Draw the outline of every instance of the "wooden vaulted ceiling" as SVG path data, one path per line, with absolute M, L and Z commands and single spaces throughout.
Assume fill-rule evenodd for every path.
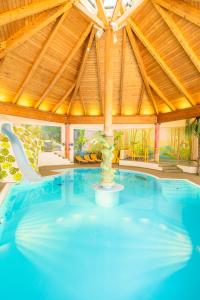
M 85 7 L 87 0 L 82 3 L 78 1 L 56 0 L 9 0 L 3 2 L 0 8 L 0 113 L 4 113 L 37 118 L 63 122 L 70 118 L 76 118 L 80 123 L 80 117 L 89 116 L 94 117 L 103 115 L 104 105 L 104 59 L 105 43 L 103 31 L 108 26 L 112 26 L 114 33 L 114 47 L 113 58 L 114 64 L 113 115 L 128 119 L 132 116 L 136 116 L 136 120 L 143 120 L 144 116 L 157 116 L 161 120 L 176 119 L 183 109 L 189 117 L 199 113 L 200 95 L 200 2 L 189 0 L 136 0 L 132 7 L 122 7 L 121 1 L 117 0 L 112 19 L 107 18 L 102 0 L 96 0 L 96 14 Z

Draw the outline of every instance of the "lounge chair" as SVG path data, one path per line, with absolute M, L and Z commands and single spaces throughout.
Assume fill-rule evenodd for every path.
M 79 163 L 88 163 L 88 161 L 84 159 L 79 155 L 80 156 L 75 156 L 75 160 Z
M 92 159 L 91 159 L 89 155 L 84 155 L 84 159 L 88 162 L 91 163 L 96 163 L 96 161 Z
M 115 163 L 119 163 L 119 151 L 118 150 L 114 150 L 113 152 L 113 156 L 112 163 L 117 164 Z
M 97 158 L 96 154 L 91 154 L 90 156 L 92 160 L 93 160 L 98 163 L 101 163 L 102 161 L 102 160 Z

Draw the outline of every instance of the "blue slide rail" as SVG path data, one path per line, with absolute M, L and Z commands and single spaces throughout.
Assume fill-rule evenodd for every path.
M 14 134 L 12 129 L 12 125 L 8 123 L 4 123 L 1 127 L 1 132 L 9 138 L 14 154 L 15 155 L 18 166 L 21 171 L 25 181 L 34 182 L 40 181 L 41 180 L 41 176 L 33 169 L 25 153 L 24 148 L 21 142 L 18 137 Z

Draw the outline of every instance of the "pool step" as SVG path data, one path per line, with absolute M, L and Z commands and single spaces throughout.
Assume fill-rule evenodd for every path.
M 182 173 L 183 171 L 176 165 L 169 164 L 169 165 L 166 164 L 162 165 L 164 164 L 159 165 L 163 168 L 163 172 L 168 173 Z

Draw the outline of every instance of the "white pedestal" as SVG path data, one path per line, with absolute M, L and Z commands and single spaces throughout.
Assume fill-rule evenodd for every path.
M 124 188 L 122 185 L 116 184 L 112 187 L 108 188 L 103 187 L 99 184 L 95 185 L 94 184 L 95 194 L 95 200 L 96 204 L 102 207 L 109 208 L 117 206 L 119 201 L 119 192 L 123 190 Z

